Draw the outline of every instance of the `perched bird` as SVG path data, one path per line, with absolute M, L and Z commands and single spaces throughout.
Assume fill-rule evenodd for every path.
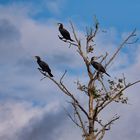
M 72 41 L 75 41 L 73 40 L 72 40 L 69 32 L 64 28 L 62 23 L 58 23 L 59 26 L 59 30 L 64 39 Z
M 50 77 L 53 77 L 52 73 L 51 75 L 51 70 L 46 62 L 42 61 L 40 57 L 39 56 L 35 56 L 35 57 L 37 60 L 38 65 L 40 66 L 41 70 L 48 73 Z
M 104 67 L 99 63 L 94 60 L 97 58 L 93 57 L 92 57 L 90 62 L 93 67 L 99 72 L 100 72 L 104 73 L 110 77 L 110 76 L 106 71 Z

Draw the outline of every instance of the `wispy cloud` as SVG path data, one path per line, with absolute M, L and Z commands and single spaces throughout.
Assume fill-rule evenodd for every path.
M 65 5 L 65 1 L 63 0 L 44 0 L 44 2 L 45 2 L 47 7 L 50 12 L 56 14 L 60 14 Z

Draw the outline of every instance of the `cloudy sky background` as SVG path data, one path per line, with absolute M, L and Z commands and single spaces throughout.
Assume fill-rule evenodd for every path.
M 95 54 L 105 54 L 106 50 L 110 53 L 114 51 L 119 45 L 126 34 L 130 32 L 136 27 L 137 29 L 138 37 L 140 28 L 139 23 L 140 22 L 139 15 L 140 3 L 138 0 L 122 1 L 116 1 L 108 0 L 105 2 L 96 0 L 93 2 L 92 0 L 86 1 L 51 0 L 0 0 L 0 125 L 0 140 L 42 140 L 46 139 L 53 140 L 57 139 L 62 140 L 66 139 L 69 140 L 74 139 L 81 140 L 81 131 L 74 126 L 68 118 L 63 108 L 65 108 L 71 112 L 71 107 L 65 102 L 69 99 L 62 95 L 59 89 L 51 82 L 47 79 L 40 81 L 42 75 L 38 72 L 36 63 L 33 56 L 38 55 L 48 62 L 56 79 L 59 79 L 66 68 L 69 71 L 65 80 L 68 86 L 73 91 L 77 90 L 74 81 L 78 79 L 84 83 L 87 81 L 87 76 L 79 56 L 77 55 L 74 47 L 69 48 L 65 43 L 60 41 L 57 36 L 58 35 L 57 22 L 63 22 L 67 28 L 71 31 L 69 20 L 72 20 L 80 37 L 84 44 L 84 35 L 85 27 L 93 26 L 93 16 L 96 15 L 100 23 L 100 28 L 107 31 L 107 33 L 99 33 L 96 39 Z M 121 115 L 120 120 L 113 126 L 111 131 L 106 134 L 105 140 L 133 140 L 139 140 L 140 134 L 140 115 L 139 110 L 140 94 L 139 92 L 140 86 L 136 85 L 127 91 L 129 99 L 129 105 L 114 105 L 104 112 L 104 118 L 110 118 L 115 112 Z M 131 82 L 140 79 L 139 68 L 140 70 L 140 42 L 136 44 L 127 46 L 116 59 L 116 61 L 109 67 L 108 72 L 112 77 L 121 76 L 124 72 L 129 82 Z M 80 100 L 85 104 L 86 102 L 81 94 Z M 106 76 L 104 80 L 108 80 Z

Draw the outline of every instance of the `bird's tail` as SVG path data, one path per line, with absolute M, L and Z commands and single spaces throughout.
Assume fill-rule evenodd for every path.
M 49 76 L 52 77 L 54 76 L 50 73 L 52 72 L 48 72 Z
M 111 77 L 108 73 L 104 73 L 108 76 Z

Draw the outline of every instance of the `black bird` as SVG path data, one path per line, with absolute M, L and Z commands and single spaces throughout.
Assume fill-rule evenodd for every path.
M 39 56 L 35 56 L 35 57 L 37 60 L 38 65 L 40 66 L 41 70 L 48 73 L 50 77 L 54 77 L 53 76 L 51 73 L 51 69 L 50 69 L 48 64 L 46 62 L 42 61 L 40 57 Z
M 59 30 L 64 39 L 72 41 L 75 41 L 73 40 L 72 40 L 69 32 L 64 28 L 62 23 L 58 23 L 59 26 Z
M 93 60 L 95 60 L 95 57 L 92 57 L 91 60 L 91 62 L 90 62 L 93 67 L 99 72 L 100 72 L 104 73 L 110 77 L 110 76 L 106 71 L 104 67 L 99 63 Z

